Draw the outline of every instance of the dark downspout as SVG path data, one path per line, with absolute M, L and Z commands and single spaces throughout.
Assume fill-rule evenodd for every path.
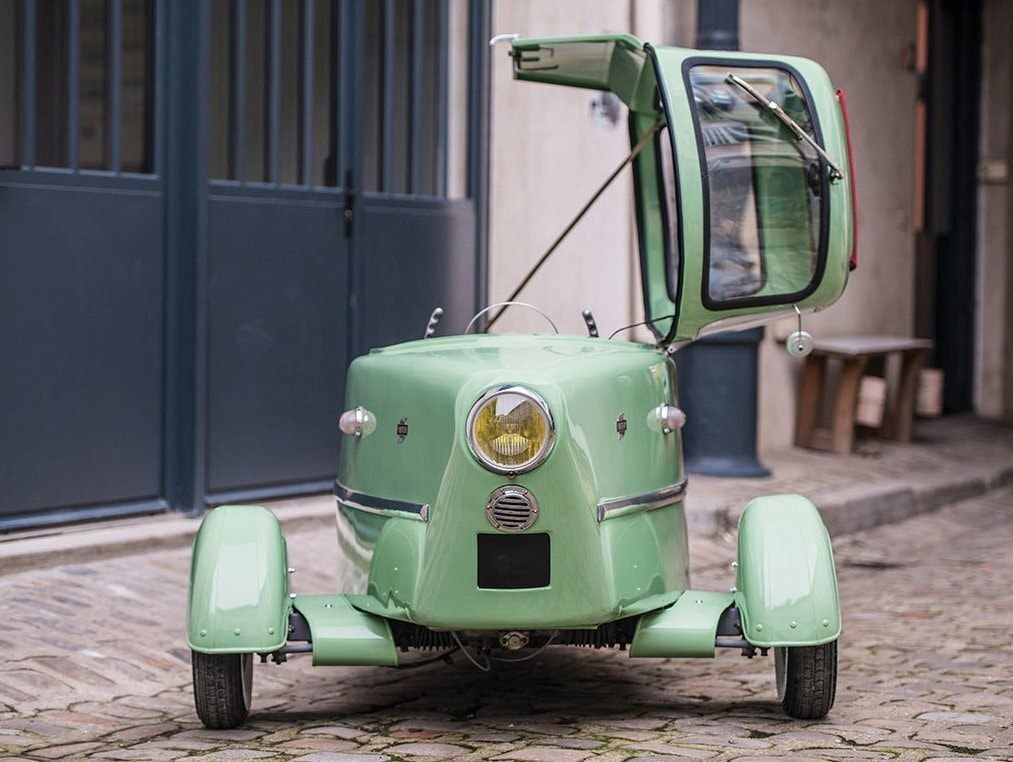
M 758 385 L 758 346 L 763 336 L 763 328 L 726 332 L 701 339 L 679 351 L 676 356 L 681 404 L 688 416 L 683 435 L 686 470 L 693 473 L 724 477 L 764 477 L 770 473 L 759 461 L 756 453 Z M 739 0 L 698 0 L 697 48 L 711 50 L 737 50 L 739 46 Z

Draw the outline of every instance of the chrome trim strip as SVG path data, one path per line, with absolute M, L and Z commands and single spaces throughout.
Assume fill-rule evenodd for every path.
M 623 515 L 643 511 L 648 511 L 669 505 L 685 496 L 688 480 L 684 477 L 681 481 L 660 489 L 627 497 L 604 500 L 597 505 L 597 515 L 599 522 L 617 515 L 621 511 Z M 623 510 L 631 507 L 634 510 Z
M 429 513 L 429 505 L 425 503 L 419 503 L 381 497 L 359 492 L 348 487 L 335 480 L 334 491 L 335 495 L 341 504 L 353 509 L 384 516 L 407 518 L 428 521 Z

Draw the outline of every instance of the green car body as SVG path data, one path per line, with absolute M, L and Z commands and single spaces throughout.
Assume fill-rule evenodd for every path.
M 612 91 L 629 107 L 630 146 L 642 145 L 633 162 L 645 313 L 657 344 L 557 335 L 465 335 L 426 339 L 374 350 L 353 362 L 348 372 L 346 408 L 358 423 L 343 439 L 336 483 L 338 540 L 343 559 L 335 592 L 319 595 L 290 595 L 284 537 L 272 513 L 256 506 L 224 506 L 209 512 L 194 544 L 187 639 L 193 652 L 212 655 L 312 653 L 315 664 L 394 666 L 412 648 L 569 644 L 629 646 L 631 657 L 711 657 L 722 644 L 745 650 L 811 648 L 833 643 L 842 632 L 832 549 L 817 508 L 798 495 L 769 495 L 752 501 L 741 516 L 736 587 L 727 592 L 692 591 L 690 585 L 676 369 L 678 347 L 707 332 L 825 307 L 840 297 L 846 283 L 853 244 L 850 172 L 832 175 L 830 165 L 848 166 L 845 124 L 835 92 L 821 66 L 803 59 L 650 47 L 625 34 L 512 41 L 516 79 Z M 492 469 L 476 454 L 471 417 L 485 396 L 504 388 L 523 389 L 545 406 L 552 428 L 545 458 L 527 470 Z M 826 162 L 782 134 L 770 115 L 737 99 L 724 71 L 742 73 L 798 118 L 826 153 Z M 524 501 L 527 521 L 519 530 L 495 523 L 502 489 Z

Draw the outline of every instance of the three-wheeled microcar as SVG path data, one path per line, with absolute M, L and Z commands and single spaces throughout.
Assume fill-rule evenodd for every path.
M 738 649 L 747 656 L 772 651 L 779 699 L 792 718 L 824 717 L 834 700 L 841 619 L 830 539 L 816 507 L 799 495 L 769 495 L 751 500 L 740 517 L 736 586 L 721 592 L 690 589 L 680 429 L 684 421 L 676 390 L 677 349 L 705 333 L 822 309 L 842 295 L 853 249 L 852 182 L 842 99 L 819 64 L 801 58 L 654 47 L 626 34 L 508 40 L 515 79 L 611 92 L 627 106 L 646 327 L 654 342 L 601 336 L 588 311 L 588 337 L 557 335 L 550 320 L 543 335 L 496 335 L 487 331 L 505 305 L 484 310 L 464 335 L 437 337 L 437 310 L 423 339 L 373 350 L 350 364 L 345 410 L 334 430 L 343 439 L 336 483 L 338 542 L 344 558 L 334 592 L 294 594 L 283 532 L 271 511 L 251 505 L 221 506 L 208 513 L 194 543 L 187 624 L 198 715 L 208 727 L 233 727 L 248 717 L 255 655 L 281 663 L 294 654 L 311 654 L 314 665 L 399 665 L 412 650 L 461 653 L 480 666 L 504 650 L 521 656 L 560 646 L 620 647 L 636 658 L 712 657 L 718 648 Z M 807 336 L 799 332 L 788 349 L 804 352 Z

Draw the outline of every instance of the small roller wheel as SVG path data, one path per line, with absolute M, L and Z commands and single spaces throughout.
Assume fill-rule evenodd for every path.
M 775 673 L 779 700 L 788 716 L 798 719 L 818 719 L 826 716 L 833 705 L 836 691 L 837 665 L 837 640 L 820 646 L 775 648 Z
M 248 715 L 252 698 L 253 654 L 208 654 L 192 651 L 193 687 L 196 711 L 201 721 L 207 728 L 216 729 L 234 728 L 244 722 Z

